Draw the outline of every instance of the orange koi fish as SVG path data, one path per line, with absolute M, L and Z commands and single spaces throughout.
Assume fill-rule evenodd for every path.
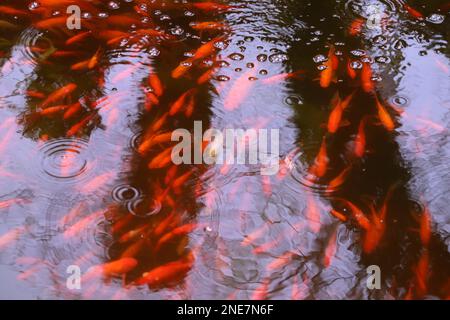
M 177 79 L 178 79 L 185 75 L 192 67 L 193 66 L 192 61 L 191 59 L 187 59 L 179 64 L 179 66 L 173 70 L 171 74 L 172 78 Z
M 206 12 L 217 11 L 226 11 L 236 7 L 228 5 L 211 2 L 198 2 L 196 3 L 192 3 L 191 5 L 195 8 Z
M 306 217 L 309 222 L 310 229 L 314 232 L 317 233 L 320 231 L 321 227 L 321 212 L 314 198 L 311 194 L 308 194 L 307 198 Z
M 66 135 L 69 137 L 71 137 L 77 135 L 80 131 L 82 129 L 95 117 L 95 114 L 92 114 L 87 116 L 78 123 L 72 126 L 68 131 Z
M 431 216 L 429 211 L 427 207 L 425 209 L 421 216 L 420 223 L 420 236 L 422 244 L 426 247 L 428 247 L 431 237 Z
M 323 263 L 325 268 L 327 268 L 330 266 L 335 255 L 337 250 L 337 228 L 333 233 L 328 242 L 323 259 Z
M 273 84 L 281 82 L 288 79 L 295 78 L 305 73 L 305 71 L 303 70 L 299 70 L 294 72 L 289 73 L 285 73 L 273 76 L 262 80 L 262 83 L 267 84 Z
M 136 239 L 137 238 L 142 236 L 148 228 L 148 227 L 149 226 L 145 225 L 143 226 L 127 232 L 120 237 L 118 241 L 120 243 L 125 243 Z
M 112 179 L 114 174 L 110 172 L 108 172 L 94 178 L 79 188 L 82 192 L 88 194 L 93 192 L 97 190 L 103 186 L 109 181 Z
M 84 218 L 73 225 L 64 231 L 63 236 L 66 239 L 72 238 L 78 235 L 84 230 L 96 219 L 102 216 L 103 212 L 102 211 L 98 211 Z
M 6 6 L 0 6 L 0 13 L 7 14 L 5 15 L 20 16 L 28 16 L 29 14 L 28 12 L 10 7 Z
M 428 291 L 429 264 L 429 253 L 427 249 L 425 249 L 422 254 L 416 267 L 414 267 L 415 277 L 415 285 L 416 293 L 419 297 L 423 297 Z
M 347 216 L 338 211 L 334 209 L 333 208 L 330 212 L 333 216 L 340 220 L 340 221 L 345 222 L 348 220 Z
M 225 30 L 229 28 L 228 25 L 222 22 L 209 21 L 207 22 L 194 22 L 190 24 L 190 27 L 195 30 L 200 31 L 207 31 L 212 30 L 216 31 L 221 30 Z
M 42 116 L 50 116 L 55 114 L 56 113 L 60 113 L 58 112 L 64 111 L 70 107 L 69 105 L 60 105 L 62 106 L 57 106 L 45 108 L 38 113 Z
M 268 271 L 272 271 L 281 269 L 287 265 L 292 261 L 292 257 L 294 257 L 294 253 L 290 252 L 286 252 L 286 253 L 279 257 L 275 259 L 269 264 L 267 265 L 266 270 Z
M 190 89 L 183 94 L 174 102 L 170 108 L 169 113 L 170 116 L 173 116 L 180 112 L 185 105 L 186 101 L 191 95 L 195 93 L 195 89 Z
M 193 174 L 193 171 L 188 171 L 188 172 L 174 180 L 172 186 L 174 189 L 182 187 L 190 179 Z
M 89 68 L 90 59 L 83 61 L 73 64 L 70 69 L 73 71 L 79 71 L 88 70 Z
M 99 59 L 101 52 L 101 48 L 98 48 L 98 49 L 94 55 L 89 61 L 88 65 L 88 69 L 94 69 L 98 64 Z
M 256 82 L 250 79 L 256 74 L 256 68 L 252 68 L 246 72 L 236 80 L 234 82 L 226 98 L 225 97 L 224 105 L 225 109 L 229 111 L 233 111 L 237 109 L 245 100 L 248 96 L 255 83 Z
M 82 106 L 80 102 L 78 102 L 70 106 L 69 107 L 65 113 L 64 112 L 63 119 L 66 120 L 67 120 L 71 118 L 81 111 L 82 111 Z
M 137 260 L 133 258 L 122 258 L 122 259 L 111 262 L 104 264 L 95 266 L 90 268 L 88 272 L 83 276 L 83 282 L 96 276 L 101 276 L 110 277 L 119 275 L 123 275 L 128 273 L 136 268 L 138 264 Z
M 27 96 L 30 97 L 39 99 L 43 99 L 45 98 L 45 94 L 44 93 L 33 90 L 30 90 L 26 91 Z
M 356 18 L 351 24 L 348 29 L 348 34 L 351 36 L 355 36 L 359 35 L 362 31 L 363 25 L 364 27 L 365 20 L 361 18 Z
M 216 69 L 212 68 L 208 70 L 198 78 L 197 83 L 197 84 L 201 85 L 204 84 L 210 80 L 215 72 L 215 70 Z
M 17 240 L 20 235 L 25 229 L 22 227 L 18 227 L 14 229 L 13 229 L 0 237 L 0 249 L 3 249 L 4 247 Z
M 167 133 L 163 133 L 152 136 L 142 142 L 138 148 L 138 152 L 142 155 L 144 155 L 150 151 L 153 146 L 160 144 L 171 142 L 172 135 L 172 131 Z
M 148 240 L 144 238 L 142 238 L 140 239 L 134 243 L 133 243 L 122 253 L 120 257 L 121 259 L 126 258 L 133 258 L 137 256 L 148 242 Z
M 356 136 L 354 144 L 354 155 L 358 158 L 362 158 L 364 155 L 366 151 L 366 139 L 365 128 L 367 120 L 366 116 L 364 119 L 362 119 L 359 125 L 358 130 L 357 136 Z
M 386 109 L 381 103 L 377 96 L 375 96 L 377 109 L 378 109 L 378 115 L 381 122 L 385 128 L 389 131 L 393 131 L 395 129 L 395 125 L 390 115 Z
M 172 147 L 170 147 L 151 160 L 147 167 L 150 169 L 161 169 L 167 167 L 172 161 Z
M 262 284 L 257 288 L 255 289 L 253 294 L 251 298 L 250 299 L 254 301 L 266 300 L 268 298 L 268 294 L 270 282 L 270 279 L 264 279 Z
M 336 56 L 335 55 L 335 48 L 334 46 L 330 46 L 329 54 L 328 55 L 328 59 L 323 66 L 327 67 L 321 72 L 320 79 L 320 86 L 323 88 L 328 88 L 333 80 L 335 71 L 338 67 L 338 61 Z
M 318 154 L 315 159 L 313 166 L 310 168 L 309 172 L 315 176 L 319 178 L 322 178 L 326 173 L 328 169 L 329 160 L 327 151 L 326 138 L 324 137 Z
M 403 4 L 404 7 L 411 16 L 417 19 L 423 19 L 424 17 L 424 15 L 420 12 L 410 6 L 406 4 Z
M 344 203 L 351 211 L 352 214 L 354 218 L 360 227 L 366 231 L 370 229 L 371 225 L 371 224 L 369 220 L 363 212 L 355 205 L 351 202 L 345 199 L 337 199 Z
M 55 17 L 39 21 L 35 23 L 35 27 L 38 29 L 51 29 L 57 27 L 66 28 L 67 18 L 66 16 L 62 16 L 60 17 Z
M 340 125 L 344 108 L 343 110 L 341 102 L 338 96 L 337 98 L 337 102 L 334 108 L 330 114 L 327 127 L 329 133 L 336 133 Z
M 157 252 L 166 244 L 171 241 L 175 238 L 186 236 L 197 228 L 198 228 L 198 224 L 192 223 L 194 224 L 187 224 L 183 226 L 176 228 L 170 232 L 161 237 L 157 243 L 155 247 L 155 251 Z
M 352 165 L 350 165 L 342 171 L 338 176 L 331 181 L 330 182 L 327 187 L 327 192 L 330 193 L 331 193 L 335 191 L 341 186 L 345 183 L 347 177 L 351 171 L 352 167 Z
M 348 59 L 347 68 L 347 73 L 351 79 L 355 79 L 357 77 L 357 73 L 355 69 L 351 67 L 352 60 Z
M 365 62 L 363 65 L 361 73 L 361 83 L 362 87 L 365 92 L 369 93 L 373 92 L 375 86 L 374 85 L 372 78 L 372 69 L 369 63 Z
M 148 285 L 151 287 L 156 287 L 172 282 L 180 280 L 185 276 L 192 266 L 192 261 L 179 260 L 181 261 L 171 262 L 166 264 L 158 267 L 150 271 L 143 274 L 135 283 L 137 285 Z
M 164 91 L 163 85 L 160 79 L 156 73 L 151 73 L 148 79 L 148 83 L 153 90 L 153 92 L 157 97 L 161 97 L 163 95 Z
M 71 83 L 55 91 L 47 97 L 47 99 L 40 105 L 44 108 L 47 107 L 51 104 L 56 102 L 64 98 L 70 94 L 77 89 L 77 85 L 73 83 Z
M 193 61 L 203 59 L 213 54 L 216 50 L 216 43 L 224 39 L 224 37 L 218 37 L 204 44 L 198 48 L 192 58 Z
M 267 231 L 269 225 L 265 224 L 260 228 L 256 230 L 247 236 L 245 238 L 241 243 L 242 246 L 247 246 L 252 245 L 255 241 L 255 240 L 259 238 Z
M 65 44 L 68 46 L 81 42 L 88 38 L 88 37 L 92 35 L 92 32 L 90 31 L 85 31 L 87 32 L 82 32 L 74 36 L 73 36 L 66 40 Z

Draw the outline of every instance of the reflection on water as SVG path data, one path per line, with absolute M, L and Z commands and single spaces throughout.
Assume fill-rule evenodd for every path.
M 449 184 L 449 104 L 448 5 L 443 1 L 231 1 L 227 2 L 177 1 L 69 1 L 82 7 L 82 30 L 67 30 L 66 1 L 20 1 L 3 2 L 0 10 L 0 277 L 11 289 L 0 291 L 1 298 L 152 299 L 411 299 L 449 298 Z M 171 133 L 177 129 L 194 130 L 194 121 L 201 121 L 204 129 L 280 129 L 280 171 L 275 176 L 263 176 L 255 165 L 173 165 Z M 382 277 L 381 289 L 371 290 L 367 286 L 367 267 L 380 266 Z M 82 290 L 72 290 L 66 285 L 70 266 L 80 267 Z

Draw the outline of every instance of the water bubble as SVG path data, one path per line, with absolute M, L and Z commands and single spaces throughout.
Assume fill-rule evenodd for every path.
M 151 57 L 155 57 L 159 56 L 161 52 L 160 51 L 160 50 L 154 47 L 150 48 L 148 52 Z
M 112 197 L 115 201 L 120 203 L 130 201 L 132 201 L 138 198 L 139 198 L 140 194 L 139 190 L 129 185 L 120 185 L 113 189 L 112 193 Z
M 445 16 L 440 14 L 434 14 L 436 13 L 432 14 L 426 18 L 427 21 L 434 24 L 440 24 L 444 22 L 445 18 Z
M 393 100 L 391 100 L 394 105 L 404 107 L 402 106 L 406 106 L 409 102 L 409 101 L 406 97 L 400 96 L 396 96 L 391 99 Z
M 232 53 L 234 54 L 230 54 L 228 57 L 232 60 L 236 61 L 240 61 L 244 59 L 245 57 L 245 56 L 239 53 Z
M 393 48 L 399 50 L 407 47 L 407 45 L 406 41 L 405 41 L 401 39 L 399 40 L 398 40 L 394 43 Z
M 127 207 L 128 211 L 133 215 L 137 217 L 141 217 L 144 218 L 152 216 L 157 214 L 161 212 L 162 206 L 161 202 L 157 201 L 157 200 L 146 197 L 142 197 L 128 202 Z
M 268 73 L 268 71 L 264 69 L 262 70 L 260 70 L 259 73 L 261 75 L 267 75 Z
M 34 10 L 40 7 L 40 6 L 39 2 L 35 1 L 34 1 L 30 3 L 28 7 L 29 9 L 30 10 Z
M 246 64 L 247 68 L 250 68 L 251 69 L 255 67 L 254 63 L 248 63 Z
M 391 62 L 391 59 L 388 57 L 383 56 L 379 56 L 375 58 L 375 61 L 378 63 L 382 64 L 386 64 Z
M 42 171 L 48 176 L 56 179 L 69 181 L 80 176 L 85 174 L 90 169 L 93 158 L 88 149 L 88 145 L 87 141 L 79 139 L 59 139 L 49 141 L 40 148 L 38 157 L 40 158 L 40 163 Z
M 270 56 L 269 57 L 269 61 L 272 63 L 281 63 L 287 61 L 288 61 L 288 56 L 286 54 L 280 53 L 276 53 L 278 54 L 274 54 Z
M 216 79 L 219 81 L 221 81 L 225 82 L 230 80 L 230 77 L 228 76 L 222 75 L 218 75 Z
M 354 56 L 357 57 L 361 57 L 367 54 L 366 53 L 364 50 L 358 49 L 354 49 L 356 50 L 352 50 L 350 53 Z
M 375 44 L 385 44 L 387 42 L 387 38 L 385 36 L 381 35 L 379 35 L 375 36 L 372 40 L 372 42 Z
M 298 96 L 293 95 L 291 96 L 290 96 L 285 99 L 285 103 L 291 106 L 297 105 L 301 105 L 303 104 L 303 100 Z
M 264 62 L 267 61 L 268 57 L 266 54 L 261 54 L 257 56 L 257 60 L 260 62 Z
M 328 59 L 325 55 L 321 54 L 320 54 L 313 57 L 313 61 L 316 63 L 322 63 L 328 60 Z
M 362 62 L 358 61 L 353 61 L 350 63 L 350 67 L 353 69 L 358 70 L 362 69 L 363 65 Z
M 116 10 L 120 8 L 120 4 L 118 2 L 114 1 L 110 1 L 108 4 L 108 7 L 113 10 Z
M 109 14 L 105 12 L 99 12 L 97 16 L 102 19 L 105 19 L 109 17 Z
M 176 26 L 176 27 L 170 29 L 170 33 L 173 35 L 179 36 L 183 34 L 184 34 L 185 31 L 180 26 Z
M 220 50 L 223 50 L 227 48 L 228 44 L 224 41 L 218 41 L 214 43 L 214 47 Z

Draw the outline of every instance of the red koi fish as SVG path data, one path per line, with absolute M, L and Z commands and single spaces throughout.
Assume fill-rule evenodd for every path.
M 344 203 L 350 210 L 354 219 L 363 230 L 369 230 L 371 226 L 371 224 L 369 220 L 363 212 L 355 205 L 351 202 L 345 199 L 340 199 L 340 198 L 336 200 L 338 200 Z
M 326 138 L 324 137 L 318 154 L 315 159 L 313 166 L 310 168 L 309 172 L 313 175 L 319 178 L 322 178 L 326 173 L 328 169 L 329 160 L 327 151 Z
M 328 268 L 332 263 L 332 261 L 336 253 L 337 249 L 337 229 L 335 229 L 328 242 L 323 259 L 323 263 L 325 268 Z
M 28 12 L 10 7 L 6 6 L 0 6 L 0 13 L 7 14 L 5 15 L 18 16 L 28 16 L 29 14 Z
M 326 192 L 331 193 L 335 191 L 341 186 L 345 183 L 347 177 L 351 171 L 352 167 L 352 165 L 350 165 L 346 168 L 336 177 L 328 184 Z
M 251 298 L 251 300 L 256 301 L 265 300 L 268 298 L 268 294 L 270 282 L 270 279 L 264 279 L 262 284 L 257 288 L 255 289 L 253 294 Z
M 222 22 L 208 21 L 206 22 L 194 22 L 190 24 L 190 27 L 195 30 L 200 31 L 212 31 L 210 30 L 217 31 L 222 30 L 226 30 L 230 27 L 228 25 Z
M 62 99 L 66 97 L 70 94 L 77 89 L 77 85 L 72 83 L 71 83 L 55 91 L 47 97 L 47 99 L 42 102 L 41 106 L 44 108 L 49 106 L 51 104 L 61 100 Z
M 357 75 L 357 73 L 355 69 L 351 67 L 352 62 L 349 58 L 347 64 L 347 73 L 351 79 L 356 79 Z
M 138 264 L 137 260 L 133 258 L 122 258 L 122 259 L 111 262 L 104 264 L 95 266 L 90 268 L 86 274 L 82 278 L 83 282 L 93 278 L 93 277 L 97 277 L 102 276 L 109 277 L 127 274 L 128 273 L 136 268 Z
M 187 59 L 179 64 L 179 66 L 173 70 L 171 74 L 172 78 L 177 79 L 181 78 L 183 76 L 192 68 L 193 64 L 191 59 Z
M 361 18 L 356 18 L 351 24 L 348 29 L 348 34 L 351 36 L 355 36 L 359 35 L 362 31 L 363 25 L 364 27 L 365 20 Z
M 420 12 L 417 10 L 406 4 L 403 5 L 406 11 L 413 17 L 417 19 L 423 19 L 424 17 L 424 15 Z
M 273 271 L 281 269 L 290 263 L 295 255 L 295 254 L 291 252 L 287 252 L 275 259 L 269 264 L 267 265 L 266 270 L 269 271 Z
M 4 248 L 6 246 L 17 240 L 20 235 L 25 229 L 23 227 L 19 227 L 14 229 L 13 229 L 8 232 L 0 237 L 0 250 Z
M 372 73 L 373 75 L 372 69 L 369 63 L 365 62 L 363 65 L 361 73 L 361 83 L 362 87 L 365 92 L 369 93 L 373 92 L 375 87 L 372 78 Z
M 78 123 L 72 126 L 68 131 L 66 135 L 69 137 L 72 137 L 76 135 L 95 117 L 95 114 L 92 114 L 87 116 Z
M 142 142 L 138 148 L 138 152 L 142 155 L 144 155 L 148 153 L 151 149 L 153 147 L 156 145 L 162 144 L 166 143 L 171 142 L 172 134 L 172 132 L 166 132 L 168 133 L 163 133 L 151 136 L 152 137 L 147 138 Z
M 320 86 L 323 88 L 328 88 L 333 80 L 335 72 L 335 71 L 338 67 L 338 61 L 336 56 L 335 55 L 335 50 L 334 46 L 331 46 L 329 51 L 328 58 L 324 65 L 326 68 L 321 72 L 320 79 Z
M 424 249 L 424 250 L 417 264 L 418 265 L 414 267 L 415 279 L 415 285 L 416 293 L 419 297 L 423 297 L 428 291 L 429 266 L 429 254 L 428 249 Z
M 61 28 L 65 28 L 67 23 L 67 18 L 66 16 L 63 16 L 59 17 L 55 17 L 39 21 L 35 23 L 35 27 L 38 29 L 46 29 Z
M 431 237 L 431 216 L 429 211 L 427 207 L 425 209 L 421 216 L 420 223 L 420 236 L 422 244 L 426 247 L 428 247 Z
M 279 83 L 288 79 L 295 78 L 297 78 L 301 75 L 305 73 L 305 71 L 303 70 L 299 70 L 294 72 L 289 73 L 285 73 L 273 76 L 262 80 L 262 83 L 270 85 L 274 84 Z
M 340 212 L 334 209 L 333 208 L 330 212 L 333 216 L 340 220 L 340 221 L 345 222 L 348 220 L 347 216 Z
M 158 97 L 160 97 L 162 96 L 164 92 L 164 88 L 162 83 L 160 79 L 156 73 L 151 73 L 148 79 L 148 83 L 151 88 L 153 89 L 153 93 Z
M 67 120 L 71 118 L 83 110 L 82 106 L 80 102 L 78 102 L 70 106 L 69 107 L 65 113 L 64 112 L 63 119 L 66 120 Z
M 170 147 L 158 155 L 149 162 L 148 167 L 150 169 L 161 169 L 166 167 L 170 165 L 172 161 L 172 147 Z
M 145 273 L 134 283 L 137 285 L 148 285 L 151 287 L 156 287 L 173 282 L 181 280 L 187 273 L 191 269 L 192 265 L 192 261 L 187 261 L 183 260 L 168 263 L 164 265 L 160 266 Z
M 344 108 L 343 110 L 341 102 L 338 95 L 337 98 L 332 100 L 337 100 L 336 104 L 335 106 L 330 114 L 327 127 L 329 133 L 336 133 L 340 125 Z
M 73 36 L 66 40 L 65 44 L 67 45 L 65 46 L 71 46 L 71 45 L 79 43 L 83 41 L 92 35 L 92 32 L 90 31 L 85 31 L 87 32 L 82 32 L 74 36 Z
M 355 139 L 354 146 L 354 155 L 358 158 L 362 158 L 364 155 L 366 151 L 366 138 L 365 129 L 367 121 L 368 118 L 364 117 L 361 121 L 358 128 L 358 132 Z
M 84 230 L 96 219 L 102 216 L 103 212 L 102 211 L 98 211 L 84 218 L 73 225 L 64 231 L 63 236 L 66 239 L 72 238 L 78 235 Z
M 310 229 L 314 232 L 317 233 L 320 231 L 321 227 L 321 212 L 314 198 L 311 194 L 308 194 L 307 203 L 306 213 L 306 217 L 309 222 Z
M 175 238 L 182 237 L 187 235 L 193 231 L 198 228 L 198 224 L 193 223 L 195 224 L 187 224 L 183 226 L 176 228 L 170 232 L 161 237 L 157 243 L 155 247 L 155 252 L 157 252 L 166 244 L 171 241 Z
M 185 105 L 188 98 L 192 96 L 196 91 L 195 89 L 190 89 L 179 97 L 172 105 L 170 108 L 169 113 L 170 116 L 174 116 L 175 115 L 181 111 Z
M 211 2 L 196 2 L 198 3 L 194 3 L 190 4 L 195 8 L 206 12 L 227 11 L 235 7 L 233 6 L 222 4 Z
M 381 103 L 378 97 L 376 96 L 375 95 L 377 110 L 378 108 L 378 115 L 381 122 L 385 128 L 389 131 L 393 131 L 395 129 L 395 125 L 390 115 L 386 109 Z
M 224 105 L 225 109 L 229 111 L 233 111 L 240 107 L 240 106 L 245 100 L 248 96 L 251 90 L 255 86 L 255 81 L 250 79 L 256 74 L 256 68 L 252 68 L 246 72 L 236 80 L 234 82 L 226 98 L 225 97 Z

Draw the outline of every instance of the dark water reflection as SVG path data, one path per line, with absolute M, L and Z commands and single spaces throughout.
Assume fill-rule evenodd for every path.
M 5 1 L 5 6 L 26 12 L 11 14 L 0 8 L 0 178 L 0 278 L 9 290 L 0 290 L 2 298 L 157 299 L 376 299 L 449 298 L 449 164 L 449 93 L 448 8 L 443 1 L 408 1 L 408 5 L 424 13 L 422 19 L 405 9 L 404 1 L 230 1 L 228 10 L 202 10 L 190 3 L 154 1 L 143 7 L 143 1 L 106 1 L 97 8 L 86 8 L 95 18 L 86 21 L 93 34 L 71 46 L 65 43 L 74 34 L 41 26 L 45 13 L 29 11 L 27 1 Z M 164 136 L 181 127 L 193 131 L 194 120 L 202 120 L 204 128 L 280 129 L 281 172 L 275 176 L 261 176 L 258 166 L 173 166 L 165 156 L 172 143 Z M 354 94 L 336 133 L 328 133 L 327 126 L 337 91 L 342 100 Z M 335 81 L 325 88 L 320 87 L 321 66 L 326 65 L 330 47 L 334 47 L 339 66 Z M 42 102 L 53 91 L 69 84 L 77 84 L 72 93 L 48 105 L 58 107 L 62 102 L 66 107 L 46 115 L 41 112 Z M 201 44 L 214 39 L 214 50 L 194 62 L 184 75 L 174 75 L 181 61 L 190 61 Z M 67 266 L 78 265 L 84 274 L 82 291 L 66 288 Z M 382 272 L 381 291 L 366 288 L 367 266 L 378 265 Z M 351 213 L 352 203 L 370 217 L 371 209 L 385 213 L 385 218 L 372 218 L 370 231 Z M 374 92 L 362 90 L 359 73 L 362 64 L 371 65 Z M 377 99 L 385 106 L 395 123 L 395 129 L 389 132 L 378 118 Z M 191 22 L 215 20 L 227 25 L 216 30 L 195 30 Z M 174 103 L 186 93 L 193 105 L 171 115 Z M 326 170 L 320 175 L 316 161 L 320 150 L 326 149 Z M 418 230 L 429 212 L 431 240 Z M 375 9 L 381 24 L 358 23 L 358 19 L 372 18 Z M 158 29 L 158 38 L 130 30 Z M 355 145 L 361 142 L 361 131 L 365 137 L 362 153 L 356 156 Z M 65 8 L 59 3 L 49 13 Z M 351 35 L 350 27 L 362 30 Z M 159 276 L 146 278 L 152 271 Z M 148 285 L 138 285 L 143 278 Z M 121 262 L 119 270 L 112 265 Z

